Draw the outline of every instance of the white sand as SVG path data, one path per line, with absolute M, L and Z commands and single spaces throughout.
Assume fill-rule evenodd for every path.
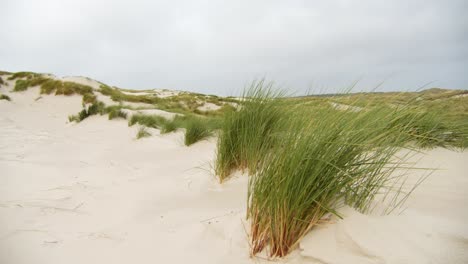
M 43 96 L 37 102 L 38 89 L 31 89 L 23 93 L 8 93 L 13 101 L 0 100 L 0 263 L 10 264 L 35 263 L 231 263 L 264 263 L 261 259 L 251 259 L 248 255 L 248 243 L 243 225 L 246 197 L 247 176 L 238 175 L 221 186 L 209 172 L 215 149 L 215 139 L 199 142 L 190 147 L 183 146 L 181 132 L 160 136 L 154 129 L 152 137 L 134 140 L 138 127 L 128 127 L 125 121 L 117 120 L 107 121 L 107 117 L 93 116 L 78 124 L 67 123 L 67 116 L 81 110 L 81 98 L 77 96 Z M 460 153 L 435 148 L 420 160 L 420 166 L 441 166 L 444 170 L 437 171 L 414 193 L 403 213 L 389 216 L 362 215 L 347 207 L 339 210 L 348 217 L 313 230 L 300 242 L 302 247 L 280 262 L 297 263 L 468 263 L 468 229 L 466 225 L 468 197 L 468 152 Z

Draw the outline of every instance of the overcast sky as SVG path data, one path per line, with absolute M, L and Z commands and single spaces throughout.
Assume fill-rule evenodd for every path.
M 32 71 L 53 73 L 60 76 L 77 75 L 87 76 L 118 87 L 138 89 L 163 88 L 186 90 L 225 95 L 236 94 L 253 79 L 265 77 L 300 94 L 308 90 L 316 92 L 336 92 L 359 78 L 358 90 L 368 90 L 384 80 L 381 90 L 415 90 L 431 81 L 430 87 L 439 87 L 468 89 L 468 1 L 434 0 L 415 1 L 407 0 L 380 1 L 374 0 L 348 1 L 344 0 L 264 1 L 245 0 L 229 1 L 180 1 L 60 0 L 0 0 L 0 69 L 11 71 Z

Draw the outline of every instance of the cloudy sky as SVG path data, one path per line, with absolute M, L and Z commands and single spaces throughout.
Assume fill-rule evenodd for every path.
M 323 92 L 339 91 L 354 81 L 360 79 L 357 90 L 368 90 L 383 82 L 382 90 L 415 90 L 430 82 L 429 87 L 468 88 L 468 1 L 464 0 L 396 0 L 392 1 L 368 0 L 355 1 L 339 0 L 322 1 L 306 0 L 302 1 L 246 0 L 227 1 L 75 0 L 0 0 L 0 69 L 11 71 L 26 70 L 53 73 L 60 76 L 77 75 L 87 76 L 119 87 L 139 89 L 158 88 L 178 89 L 225 95 L 236 94 L 253 79 L 265 77 L 300 94 L 306 91 Z

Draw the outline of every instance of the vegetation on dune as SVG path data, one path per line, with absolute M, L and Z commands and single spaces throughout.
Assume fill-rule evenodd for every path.
M 80 122 L 89 117 L 90 116 L 99 114 L 102 115 L 106 113 L 106 108 L 104 103 L 102 102 L 96 102 L 87 107 L 85 106 L 78 114 L 74 115 L 70 115 L 68 118 L 70 122 Z
M 190 115 L 194 114 L 206 116 L 221 116 L 226 112 L 231 110 L 234 108 L 229 104 L 224 103 L 227 102 L 237 102 L 236 100 L 230 99 L 217 99 L 210 97 L 207 100 L 205 96 L 194 93 L 182 93 L 173 96 L 162 98 L 159 97 L 155 94 L 141 95 L 137 95 L 135 91 L 131 92 L 135 94 L 127 94 L 123 92 L 128 90 L 110 87 L 106 85 L 101 85 L 100 92 L 105 95 L 110 96 L 112 100 L 121 103 L 125 102 L 138 103 L 142 103 L 152 105 L 156 108 L 167 111 L 186 115 Z M 215 111 L 202 111 L 198 109 L 201 106 L 206 102 L 210 102 L 211 101 L 216 102 L 221 108 Z
M 145 95 L 139 95 L 127 94 L 123 93 L 120 89 L 110 87 L 106 85 L 101 85 L 100 90 L 101 93 L 103 94 L 111 97 L 111 99 L 117 102 L 129 102 L 140 103 L 155 104 L 159 102 L 160 101 L 158 97 Z
M 78 94 L 83 95 L 83 103 L 93 103 L 96 101 L 96 97 L 94 96 L 92 87 L 85 85 L 80 84 L 73 82 L 65 82 L 45 77 L 37 74 L 31 75 L 23 75 L 26 73 L 20 72 L 20 76 L 30 76 L 26 79 L 22 79 L 16 80 L 14 91 L 18 92 L 27 90 L 29 87 L 40 86 L 40 90 L 41 94 L 50 94 L 55 92 L 55 95 L 69 95 Z M 16 75 L 14 75 L 9 78 L 14 77 Z
M 215 118 L 210 118 L 198 117 L 193 115 L 183 116 L 178 115 L 171 119 L 167 119 L 161 116 L 155 115 L 135 114 L 130 117 L 129 126 L 136 124 L 143 126 L 159 129 L 161 130 L 161 134 L 169 133 L 175 131 L 180 128 L 185 128 L 185 135 L 184 144 L 188 146 L 193 144 L 212 135 L 215 129 L 219 128 L 219 121 Z
M 17 72 L 8 78 L 8 80 L 13 80 L 21 78 L 31 79 L 35 77 L 40 76 L 40 74 L 32 72 Z
M 146 127 L 142 126 L 141 126 L 138 131 L 136 138 L 139 139 L 144 137 L 148 137 L 152 135 L 147 131 Z
M 276 137 L 273 136 L 278 129 L 277 126 L 282 124 L 282 119 L 288 118 L 287 109 L 279 99 L 283 94 L 279 92 L 272 91 L 272 84 L 267 84 L 263 81 L 254 82 L 244 95 L 245 100 L 240 111 L 230 111 L 225 114 L 221 129 L 218 142 L 215 166 L 216 174 L 218 175 L 220 182 L 224 181 L 234 169 L 249 169 L 250 173 L 255 173 L 256 169 L 265 153 L 275 144 Z
M 167 121 L 164 117 L 156 115 L 135 114 L 133 115 L 132 115 L 129 121 L 129 126 L 133 126 L 134 124 L 138 124 L 144 126 L 154 128 L 161 128 L 162 124 Z
M 27 90 L 27 89 L 29 86 L 29 81 L 25 80 L 18 80 L 18 82 L 17 80 L 14 88 L 13 91 L 18 92 Z
M 125 119 L 127 118 L 127 113 L 121 110 L 122 109 L 114 108 L 109 108 L 109 106 L 106 110 L 108 113 L 108 119 L 110 120 L 118 118 Z
M 2 94 L 0 94 L 0 100 L 4 100 L 11 101 L 11 99 L 8 95 Z
M 196 117 L 188 120 L 185 127 L 186 131 L 185 132 L 184 145 L 189 146 L 199 141 L 208 137 L 212 134 L 212 130 L 211 129 L 210 130 L 208 125 L 207 120 L 200 118 Z
M 240 110 L 225 115 L 218 140 L 215 168 L 221 182 L 235 169 L 248 169 L 249 178 L 247 215 L 251 222 L 250 244 L 253 255 L 268 247 L 270 257 L 282 257 L 289 253 L 303 236 L 318 223 L 326 213 L 338 215 L 336 210 L 345 203 L 362 212 L 367 212 L 376 195 L 381 194 L 390 198 L 390 209 L 403 203 L 415 186 L 405 190 L 403 175 L 391 174 L 397 169 L 406 166 L 404 157 L 394 158 L 397 150 L 439 146 L 459 148 L 466 148 L 467 126 L 456 122 L 448 122 L 443 115 L 428 110 L 420 105 L 396 105 L 368 103 L 357 110 L 351 104 L 349 108 L 338 109 L 331 104 L 329 99 L 317 99 L 312 105 L 307 102 L 298 103 L 297 99 L 280 98 L 262 83 L 254 83 L 245 96 Z
M 5 83 L 5 82 L 1 76 L 0 78 L 0 88 L 2 84 L 3 86 Z

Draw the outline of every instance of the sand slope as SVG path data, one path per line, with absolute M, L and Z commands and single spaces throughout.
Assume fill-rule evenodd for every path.
M 81 97 L 45 96 L 36 101 L 38 89 L 31 89 L 23 93 L 10 93 L 13 102 L 0 101 L 0 263 L 215 263 L 257 263 L 266 261 L 248 258 L 248 244 L 243 223 L 245 207 L 247 177 L 239 174 L 221 187 L 209 170 L 215 151 L 215 139 L 200 142 L 190 147 L 183 146 L 183 136 L 180 132 L 162 136 L 154 129 L 152 137 L 134 140 L 138 127 L 128 127 L 126 121 L 108 121 L 106 117 L 94 116 L 79 124 L 68 123 L 67 116 L 81 110 Z M 435 148 L 419 161 L 420 166 L 441 166 L 444 170 L 436 171 L 421 187 L 408 202 L 408 208 L 398 216 L 362 215 L 349 208 L 340 210 L 347 218 L 313 230 L 301 243 L 301 248 L 280 262 L 295 263 L 468 263 L 468 229 L 465 224 L 468 214 L 468 152 L 460 153 Z

